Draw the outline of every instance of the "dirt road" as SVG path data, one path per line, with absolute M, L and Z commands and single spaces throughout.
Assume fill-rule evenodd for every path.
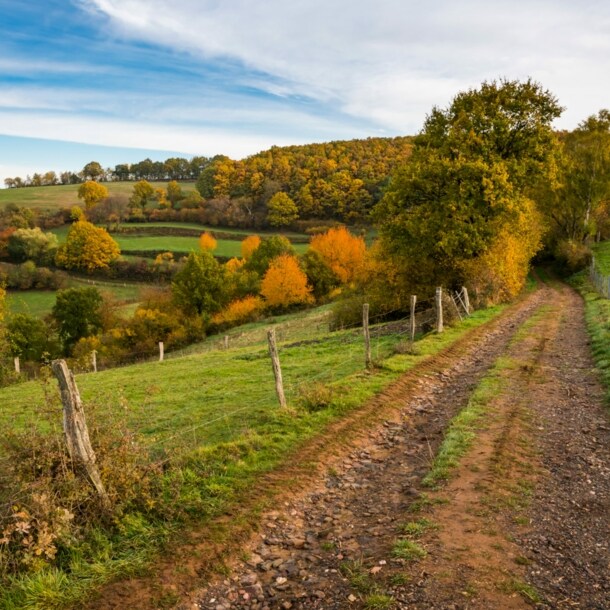
M 610 609 L 610 424 L 589 352 L 581 298 L 565 286 L 543 287 L 492 327 L 465 346 L 459 357 L 451 356 L 442 370 L 431 370 L 410 383 L 399 384 L 382 399 L 392 401 L 393 413 L 346 454 L 327 460 L 325 475 L 306 482 L 300 493 L 263 516 L 261 529 L 233 564 L 231 574 L 188 596 L 179 606 L 183 610 L 240 608 L 255 610 L 278 608 L 322 609 L 357 608 L 468 609 L 557 608 Z M 478 417 L 471 447 L 458 461 L 448 481 L 430 489 L 422 485 L 453 417 L 468 405 L 481 387 L 486 387 L 484 412 Z

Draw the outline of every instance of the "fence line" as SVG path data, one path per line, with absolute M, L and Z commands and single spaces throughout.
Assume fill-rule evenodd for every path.
M 597 291 L 605 298 L 610 299 L 610 275 L 606 275 L 601 272 L 596 262 L 595 257 L 593 257 L 590 265 L 589 274 L 590 279 Z
M 324 368 L 315 372 L 316 363 L 309 363 L 304 367 L 300 366 L 297 351 L 291 357 L 291 350 L 306 346 L 308 341 L 317 344 L 322 337 L 329 337 L 328 324 L 329 314 L 302 320 L 292 325 L 288 322 L 282 327 L 282 323 L 275 326 L 278 331 L 277 352 L 283 364 L 288 404 L 298 400 L 304 387 L 319 382 L 333 385 L 364 369 L 366 364 L 373 368 L 380 359 L 391 355 L 395 347 L 413 333 L 411 312 L 398 319 L 388 321 L 386 317 L 405 312 L 405 307 L 377 314 L 369 318 L 370 339 L 375 349 L 375 359 L 365 361 L 365 346 L 361 321 L 330 333 L 330 341 L 336 341 L 337 347 L 330 358 L 326 358 Z M 172 443 L 177 439 L 185 439 L 192 436 L 193 443 L 206 443 L 205 437 L 197 436 L 196 431 L 211 427 L 214 423 L 225 420 L 229 431 L 235 431 L 243 426 L 242 418 L 234 419 L 239 415 L 251 409 L 269 408 L 278 402 L 273 400 L 273 379 L 265 342 L 257 339 L 256 332 L 252 342 L 245 344 L 243 348 L 260 349 L 261 353 L 252 352 L 268 371 L 269 382 L 237 389 L 233 386 L 230 391 L 210 396 L 210 400 L 206 402 L 208 418 L 197 421 L 203 412 L 186 413 L 182 418 L 176 410 L 171 415 L 155 421 L 154 417 L 142 420 L 138 427 L 147 426 L 150 431 L 149 441 L 144 443 L 149 451 L 156 447 L 173 448 L 171 459 L 180 454 L 179 446 Z M 432 330 L 438 314 L 433 307 L 417 311 L 415 318 L 419 332 Z M 246 355 L 242 352 L 231 353 L 225 346 L 224 337 L 220 334 L 219 341 L 211 345 L 226 353 L 230 360 Z M 417 303 L 419 309 L 432 304 L 433 299 L 425 299 Z M 176 424 L 186 426 L 166 436 Z M 158 359 L 157 353 L 148 357 L 150 361 Z M 142 406 L 142 414 L 148 408 L 149 404 Z M 136 420 L 141 416 L 138 409 Z M 0 456 L 0 465 L 4 460 Z

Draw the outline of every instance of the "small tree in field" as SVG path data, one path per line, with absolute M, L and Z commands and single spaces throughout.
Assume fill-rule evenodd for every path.
M 261 293 L 269 306 L 286 308 L 292 305 L 309 303 L 313 301 L 311 294 L 312 290 L 307 283 L 307 276 L 301 269 L 295 256 L 284 254 L 272 260 L 270 265 L 262 281 Z
M 105 229 L 99 228 L 86 220 L 79 220 L 72 225 L 68 233 L 66 242 L 59 247 L 55 260 L 58 266 L 70 269 L 83 269 L 87 271 L 91 271 L 108 267 L 110 263 L 118 258 L 120 254 L 119 246 L 112 238 Z
M 108 197 L 108 190 L 105 186 L 94 181 L 86 181 L 79 186 L 78 193 L 78 198 L 84 201 L 86 209 L 89 209 L 93 207 L 99 202 Z
M 215 250 L 217 246 L 217 241 L 209 232 L 205 232 L 200 235 L 199 241 L 200 250 L 204 251 L 211 252 Z

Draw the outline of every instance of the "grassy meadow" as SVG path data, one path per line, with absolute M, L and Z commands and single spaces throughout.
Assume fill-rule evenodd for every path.
M 39 187 L 31 187 L 7 189 L 0 189 L 0 208 L 10 203 L 33 208 L 50 210 L 82 204 L 77 195 L 79 184 L 74 185 L 62 185 Z M 102 184 L 108 189 L 110 196 L 124 195 L 129 197 L 133 190 L 134 182 L 106 182 Z M 195 182 L 181 182 L 181 186 L 184 192 L 195 191 Z M 152 182 L 154 188 L 167 188 L 167 182 Z
M 200 352 L 156 362 L 128 366 L 101 372 L 76 375 L 90 421 L 108 421 L 123 413 L 132 429 L 141 434 L 151 459 L 170 457 L 172 466 L 163 476 L 174 493 L 170 500 L 201 526 L 239 504 L 241 497 L 248 494 L 258 478 L 288 460 L 304 441 L 322 432 L 329 423 L 348 414 L 407 371 L 498 314 L 502 307 L 480 311 L 440 335 L 430 334 L 420 339 L 413 354 L 396 353 L 394 348 L 405 339 L 401 332 L 377 333 L 373 324 L 373 357 L 378 365 L 374 372 L 365 372 L 361 328 L 327 333 L 327 307 L 275 319 L 280 339 L 280 355 L 290 409 L 279 409 L 263 331 L 273 322 L 269 320 L 240 329 L 244 347 L 238 347 L 239 332 L 234 328 L 229 350 L 209 351 L 211 340 L 199 346 Z M 0 595 L 0 608 L 11 610 L 27 607 L 32 610 L 57 609 L 72 605 L 80 606 L 95 588 L 114 578 L 144 570 L 171 532 L 186 526 L 184 522 L 127 514 L 120 516 L 115 533 L 97 530 L 80 542 L 64 550 L 56 568 L 14 578 Z M 39 424 L 38 410 L 57 412 L 57 426 L 62 414 L 53 380 L 47 383 L 33 381 L 0 391 L 0 425 L 26 430 Z M 45 404 L 45 386 L 53 398 Z
M 7 302 L 9 313 L 26 313 L 38 317 L 44 317 L 50 313 L 55 303 L 56 297 L 56 292 L 51 290 L 27 290 L 23 291 L 7 291 Z M 128 313 L 129 306 L 138 302 L 140 298 L 140 291 L 150 286 L 149 284 L 141 283 L 118 282 L 89 280 L 71 277 L 67 287 L 74 288 L 95 287 L 103 294 L 107 293 L 117 301 L 125 305 L 125 313 Z
M 121 251 L 130 251 L 153 252 L 158 251 L 181 252 L 199 251 L 199 236 L 153 235 L 114 232 L 110 234 L 120 247 Z M 241 257 L 241 239 L 218 239 L 214 255 L 222 257 Z M 70 227 L 64 226 L 51 230 L 57 236 L 60 243 L 64 242 Z M 305 253 L 309 244 L 299 243 L 293 245 L 297 253 Z M 182 228 L 196 228 L 201 232 L 205 232 L 206 228 L 198 225 L 183 223 Z M 181 223 L 158 225 L 154 223 L 148 223 L 135 226 L 153 226 L 178 227 Z M 243 238 L 253 233 L 245 231 L 239 237 L 243 234 Z M 226 232 L 235 232 L 235 230 L 217 229 Z M 213 227 L 208 229 L 214 231 Z

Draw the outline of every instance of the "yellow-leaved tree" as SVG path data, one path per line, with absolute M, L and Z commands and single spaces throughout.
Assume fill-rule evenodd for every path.
M 283 254 L 272 260 L 261 284 L 261 293 L 270 307 L 288 307 L 293 305 L 313 302 L 312 290 L 307 281 L 307 277 L 300 267 L 296 257 L 288 254 Z
M 83 200 L 87 209 L 94 207 L 98 202 L 108 197 L 108 190 L 105 186 L 94 181 L 90 180 L 83 183 L 79 186 L 78 193 L 78 198 Z
M 121 252 L 118 245 L 105 229 L 100 228 L 85 220 L 80 220 L 72 224 L 67 236 L 66 242 L 59 247 L 55 259 L 56 265 L 69 269 L 83 269 L 89 271 L 108 267 L 110 263 L 118 258 Z
M 312 238 L 310 246 L 312 250 L 317 251 L 343 284 L 353 281 L 361 270 L 365 260 L 366 246 L 363 238 L 354 236 L 344 227 L 332 228 L 325 233 L 316 236 Z

